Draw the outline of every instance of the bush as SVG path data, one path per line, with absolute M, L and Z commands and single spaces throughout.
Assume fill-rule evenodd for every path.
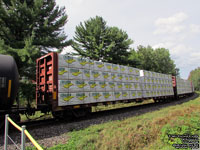
M 169 124 L 164 125 L 161 131 L 161 140 L 166 144 L 171 144 L 169 145 L 176 144 L 186 144 L 188 143 L 183 143 L 182 139 L 177 137 L 171 137 L 168 135 L 176 135 L 174 136 L 181 135 L 200 135 L 200 119 L 199 117 L 200 113 L 193 113 L 193 114 L 182 116 L 184 117 L 180 117 L 175 121 L 169 123 Z

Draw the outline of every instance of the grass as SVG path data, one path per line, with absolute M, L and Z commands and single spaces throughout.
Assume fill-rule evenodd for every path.
M 50 113 L 46 114 L 39 112 L 41 111 L 36 111 L 34 115 L 30 116 L 29 115 L 27 119 L 27 116 L 24 114 L 20 114 L 21 121 L 26 121 L 30 119 L 30 120 L 34 119 L 32 120 L 37 119 L 41 119 L 39 120 L 44 119 L 53 118 L 52 114 Z M 26 99 L 20 99 L 20 107 L 27 107 L 28 102 L 27 101 Z M 36 100 L 34 100 L 31 102 L 31 106 L 32 108 L 36 108 Z M 16 102 L 15 103 L 16 105 Z
M 35 114 L 31 116 L 28 116 L 28 119 L 25 114 L 20 114 L 21 120 L 22 121 L 26 121 L 30 119 L 31 120 L 37 119 L 35 120 L 41 119 L 39 120 L 46 119 L 53 118 L 52 114 L 51 113 L 47 114 L 41 113 L 40 111 L 36 111 L 38 112 L 35 112 Z
M 171 145 L 181 143 L 180 139 L 176 138 L 168 138 L 167 134 L 196 134 L 200 135 L 200 102 L 200 98 L 196 99 L 183 104 L 161 109 L 161 110 L 148 113 L 120 121 L 113 121 L 106 123 L 98 125 L 94 125 L 82 130 L 77 131 L 73 131 L 66 134 L 70 137 L 66 144 L 59 145 L 49 148 L 51 150 L 97 150 L 110 150 L 114 149 L 127 150 L 131 149 L 136 150 L 172 150 L 176 149 Z

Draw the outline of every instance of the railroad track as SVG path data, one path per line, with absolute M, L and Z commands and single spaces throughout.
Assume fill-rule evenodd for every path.
M 152 103 L 141 105 L 126 107 L 115 109 L 102 111 L 94 112 L 87 116 L 72 120 L 68 121 L 64 120 L 49 119 L 45 120 L 41 120 L 29 122 L 24 122 L 20 123 L 20 127 L 22 125 L 26 125 L 27 129 L 36 140 L 52 139 L 52 140 L 61 135 L 70 131 L 75 130 L 79 130 L 87 127 L 94 124 L 99 124 L 110 121 L 118 120 L 122 120 L 131 117 L 139 115 L 158 110 L 162 108 L 183 103 L 189 101 L 198 97 L 198 94 L 194 94 L 193 96 L 185 98 L 182 98 L 176 101 L 172 101 L 165 103 Z M 20 143 L 20 133 L 15 131 L 10 132 L 10 133 L 12 137 L 15 137 L 15 141 L 16 141 Z M 2 148 L 3 144 L 3 134 L 0 134 L 0 149 Z

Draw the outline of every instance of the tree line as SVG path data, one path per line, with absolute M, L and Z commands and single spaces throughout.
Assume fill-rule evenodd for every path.
M 127 33 L 123 30 L 115 26 L 108 26 L 106 21 L 100 16 L 93 17 L 77 25 L 73 39 L 68 39 L 67 35 L 64 31 L 64 26 L 67 22 L 68 16 L 67 16 L 65 7 L 61 7 L 57 6 L 55 0 L 0 0 L 0 54 L 4 54 L 11 55 L 15 58 L 19 71 L 21 77 L 26 77 L 31 80 L 35 80 L 36 59 L 49 52 L 54 51 L 61 52 L 64 47 L 71 45 L 78 54 L 84 57 L 87 57 L 94 60 L 98 60 L 111 63 L 136 67 L 142 69 L 163 73 L 176 75 L 178 74 L 176 66 L 170 55 L 169 50 L 162 48 L 153 49 L 151 46 L 143 47 L 145 46 L 138 46 L 137 49 L 131 48 L 133 40 L 129 38 Z
M 200 88 L 200 67 L 197 68 L 191 71 L 189 77 L 188 78 L 191 82 L 192 80 L 193 85 L 196 91 L 197 89 L 199 92 Z

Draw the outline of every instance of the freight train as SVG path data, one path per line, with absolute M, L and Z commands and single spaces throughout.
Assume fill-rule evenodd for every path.
M 68 117 L 73 115 L 77 117 L 82 116 L 91 111 L 92 106 L 113 104 L 119 102 L 123 103 L 126 102 L 140 102 L 146 99 L 152 99 L 156 102 L 171 100 L 175 100 L 181 97 L 187 96 L 194 93 L 194 88 L 191 82 L 174 76 L 144 70 L 140 70 L 136 68 L 114 64 L 97 61 L 81 57 L 75 57 L 67 55 L 63 55 L 53 52 L 37 59 L 36 64 L 36 108 L 31 110 L 38 110 L 42 112 L 52 112 L 53 116 L 59 118 Z M 30 108 L 20 108 L 12 104 L 15 102 L 19 84 L 19 76 L 16 64 L 14 60 L 11 56 L 0 55 L 0 122 L 4 122 L 4 115 L 7 113 L 13 115 L 16 121 L 20 120 L 19 113 L 28 114 Z

